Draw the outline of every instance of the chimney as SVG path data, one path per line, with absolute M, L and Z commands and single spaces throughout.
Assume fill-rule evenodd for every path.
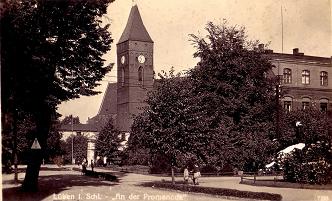
M 264 49 L 264 44 L 259 44 L 258 47 L 260 51 L 263 51 Z
M 293 55 L 297 55 L 299 52 L 299 48 L 294 48 L 293 51 Z

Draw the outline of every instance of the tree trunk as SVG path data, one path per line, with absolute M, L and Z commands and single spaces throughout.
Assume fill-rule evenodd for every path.
M 174 168 L 173 164 L 171 167 L 172 177 L 172 183 L 174 186 L 175 182 L 174 169 Z
M 17 183 L 18 181 L 18 165 L 17 148 L 17 117 L 18 119 L 17 114 L 17 112 L 14 108 L 13 117 L 13 136 L 14 140 L 13 138 L 14 144 L 13 150 L 14 162 L 14 182 Z
M 28 165 L 26 170 L 26 174 L 22 186 L 22 190 L 27 191 L 38 191 L 38 181 L 39 173 L 42 162 L 44 150 L 46 149 L 47 145 L 47 140 L 48 134 L 51 124 L 51 114 L 48 109 L 40 109 L 40 111 L 35 114 L 36 122 L 36 129 L 35 136 L 37 139 L 41 147 L 41 149 L 30 149 L 30 151 L 28 161 Z
M 42 160 L 42 151 L 40 150 L 30 150 L 28 164 L 24 181 L 22 187 L 24 191 L 38 191 L 38 180 L 40 168 Z

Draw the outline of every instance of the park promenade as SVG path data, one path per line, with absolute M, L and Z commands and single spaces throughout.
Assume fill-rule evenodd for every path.
M 53 165 L 48 165 L 43 167 L 41 172 L 39 181 L 40 191 L 35 193 L 27 193 L 21 192 L 18 184 L 14 184 L 13 179 L 13 174 L 7 175 L 2 175 L 2 180 L 3 200 L 18 200 L 39 201 L 82 200 L 174 200 L 205 200 L 209 201 L 220 200 L 246 200 L 248 199 L 220 197 L 198 193 L 187 193 L 178 191 L 145 187 L 138 185 L 144 182 L 167 180 L 171 181 L 171 178 L 148 175 L 144 175 L 132 173 L 125 173 L 95 168 L 96 172 L 110 172 L 118 177 L 118 181 L 106 181 L 100 178 L 95 178 L 82 175 L 80 172 L 71 170 L 73 166 L 68 166 L 65 168 L 59 168 Z M 248 191 L 274 193 L 282 195 L 284 201 L 332 201 L 332 190 L 321 190 L 305 189 L 285 188 L 254 186 L 243 184 L 239 184 L 241 178 L 237 177 L 201 177 L 199 186 L 206 187 L 227 188 Z M 19 173 L 19 180 L 22 181 L 24 177 L 24 173 Z M 182 180 L 182 177 L 177 177 L 176 180 Z

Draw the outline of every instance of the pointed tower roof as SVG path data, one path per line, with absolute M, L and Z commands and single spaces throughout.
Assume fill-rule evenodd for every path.
M 125 28 L 122 34 L 118 43 L 118 44 L 124 42 L 128 40 L 140 41 L 145 42 L 153 42 L 144 25 L 139 12 L 137 5 L 134 5 L 131 9 L 129 17 Z

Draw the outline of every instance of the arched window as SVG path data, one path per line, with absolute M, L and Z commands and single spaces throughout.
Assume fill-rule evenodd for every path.
M 121 71 L 121 85 L 124 86 L 125 80 L 125 75 L 124 68 L 122 68 Z
M 303 110 L 307 109 L 310 105 L 311 100 L 309 99 L 311 98 L 302 98 L 302 108 Z
M 284 108 L 287 112 L 290 112 L 292 109 L 292 103 L 293 99 L 292 98 L 287 96 L 288 97 L 285 97 L 283 98 Z
M 320 74 L 320 85 L 323 86 L 327 86 L 328 84 L 328 73 L 324 71 L 321 71 Z
M 302 84 L 310 84 L 310 71 L 308 70 L 303 70 L 302 73 Z
M 325 112 L 326 113 L 328 109 L 328 104 L 329 100 L 324 98 L 322 99 L 320 99 L 320 110 L 321 112 Z
M 287 68 L 286 67 L 283 71 L 283 76 L 284 84 L 290 84 L 292 81 L 292 73 L 291 69 Z
M 138 70 L 138 80 L 140 84 L 143 84 L 143 77 L 144 71 L 143 67 L 140 66 Z

